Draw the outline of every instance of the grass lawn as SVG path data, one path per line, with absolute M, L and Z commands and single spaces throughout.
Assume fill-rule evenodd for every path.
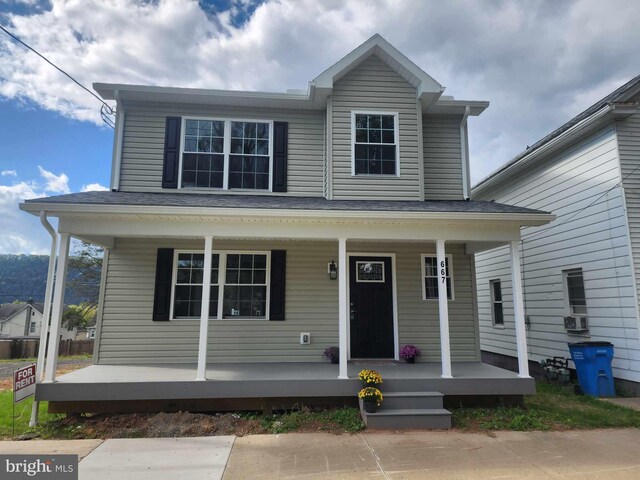
M 538 382 L 536 395 L 525 397 L 525 407 L 471 408 L 462 408 L 452 409 L 454 428 L 464 431 L 514 430 L 518 431 L 539 430 L 557 430 L 640 427 L 640 412 L 586 396 L 578 396 L 573 393 L 573 386 L 561 386 Z
M 12 413 L 13 392 L 10 390 L 0 390 L 0 439 L 12 437 Z M 32 408 L 33 396 L 15 406 L 15 435 L 38 433 L 38 427 L 30 428 L 29 424 Z M 45 422 L 62 417 L 58 414 L 47 414 L 47 402 L 41 402 L 39 408 L 39 420 Z
M 59 357 L 58 361 L 75 360 L 81 360 L 85 359 L 92 358 L 92 354 L 78 354 L 80 355 L 64 356 Z M 32 357 L 28 358 L 3 359 L 0 359 L 0 363 L 7 363 L 28 362 L 36 362 L 38 358 Z

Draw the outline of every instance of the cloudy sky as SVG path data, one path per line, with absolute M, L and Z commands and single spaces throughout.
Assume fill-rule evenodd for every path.
M 460 99 L 489 100 L 492 106 L 481 116 L 470 121 L 472 181 L 478 181 L 532 143 L 640 72 L 637 50 L 640 40 L 640 6 L 634 1 L 468 1 L 286 0 L 259 2 L 251 0 L 202 1 L 182 0 L 150 1 L 116 0 L 0 0 L 0 23 L 89 87 L 95 81 L 190 87 L 280 91 L 290 88 L 304 89 L 310 79 L 378 32 L 447 88 L 446 93 Z M 99 102 L 36 56 L 0 33 L 0 253 L 47 253 L 49 239 L 37 220 L 17 210 L 19 199 L 101 188 L 108 186 L 113 132 L 100 121 Z

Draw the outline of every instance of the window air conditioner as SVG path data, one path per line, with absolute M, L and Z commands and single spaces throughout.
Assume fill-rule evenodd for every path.
M 581 316 L 573 315 L 564 317 L 564 326 L 567 331 L 576 332 L 582 332 L 588 330 L 588 322 L 586 316 Z

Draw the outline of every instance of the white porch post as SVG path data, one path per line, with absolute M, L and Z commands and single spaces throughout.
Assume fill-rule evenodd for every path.
M 55 279 L 55 284 L 53 298 L 53 305 L 51 313 L 51 321 L 45 373 L 45 382 L 54 382 L 57 365 L 57 361 L 59 346 L 59 334 L 64 308 L 64 294 L 66 282 L 70 241 L 70 235 L 63 232 L 60 236 L 60 241 L 57 264 Z M 43 323 L 46 316 L 47 315 L 43 315 Z
M 48 221 L 44 210 L 40 215 L 40 220 L 43 225 L 51 235 L 51 245 L 45 293 L 39 345 L 38 356 L 36 366 L 36 383 L 42 382 L 44 370 L 45 356 L 47 337 L 49 330 L 49 322 L 51 315 L 51 307 L 54 278 L 56 263 L 57 245 L 58 235 Z M 38 424 L 39 402 L 34 400 L 32 407 L 32 412 L 30 420 L 30 426 L 34 426 Z
M 346 238 L 340 238 L 338 242 L 339 243 L 338 262 L 338 269 L 339 309 L 339 379 L 348 379 L 347 344 L 347 329 L 348 313 L 347 282 L 347 265 Z
M 511 241 L 510 248 L 513 300 L 514 306 L 514 314 L 519 370 L 519 377 L 529 378 L 528 360 L 525 319 L 523 298 L 521 268 L 519 246 L 519 241 Z
M 201 381 L 206 380 L 207 349 L 208 341 L 209 306 L 210 300 L 211 271 L 212 263 L 212 236 L 205 236 L 203 283 L 201 308 L 199 346 L 198 357 L 198 363 L 196 380 Z
M 452 378 L 450 344 L 448 306 L 448 292 L 446 280 L 446 267 L 445 244 L 445 240 L 437 240 L 436 245 L 438 269 L 438 293 L 439 309 L 440 331 L 441 348 L 442 378 Z

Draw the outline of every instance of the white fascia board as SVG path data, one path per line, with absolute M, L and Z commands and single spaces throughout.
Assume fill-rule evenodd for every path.
M 562 147 L 574 141 L 582 135 L 595 129 L 605 124 L 612 119 L 611 115 L 614 110 L 614 105 L 606 105 L 600 110 L 539 147 L 529 154 L 511 161 L 496 170 L 478 182 L 471 190 L 472 194 L 472 198 L 477 198 L 482 195 L 488 190 L 501 182 L 505 181 L 525 168 L 534 162 L 543 160 L 550 154 L 552 154 Z
M 544 213 L 535 214 L 513 213 L 448 212 L 369 211 L 314 210 L 229 208 L 160 206 L 144 205 L 103 205 L 34 203 L 20 204 L 20 210 L 39 215 L 41 211 L 46 211 L 48 215 L 57 217 L 76 214 L 91 214 L 108 216 L 121 215 L 170 216 L 175 215 L 187 217 L 215 217 L 244 218 L 251 217 L 281 219 L 295 219 L 302 220 L 306 219 L 367 220 L 373 219 L 388 220 L 398 219 L 412 221 L 470 222 L 479 221 L 517 222 L 524 226 L 537 226 L 546 224 L 555 219 L 555 215 Z
M 423 101 L 423 113 L 442 114 L 464 114 L 466 109 L 469 108 L 469 115 L 474 116 L 478 116 L 491 105 L 489 101 L 467 100 L 444 99 L 440 98 L 435 102 L 427 106 Z
M 324 108 L 322 95 L 315 95 L 315 87 L 311 82 L 305 94 L 296 93 L 264 92 L 204 89 L 118 84 L 95 83 L 92 87 L 106 100 L 113 99 L 117 93 L 121 101 L 159 102 L 206 105 L 220 105 L 288 108 L 297 109 L 320 109 Z
M 312 82 L 319 88 L 333 88 L 334 82 L 356 67 L 360 63 L 371 55 L 377 53 L 387 63 L 395 63 L 405 69 L 410 75 L 400 71 L 398 73 L 410 83 L 418 89 L 418 96 L 424 92 L 432 92 L 441 93 L 445 90 L 443 86 L 378 34 L 376 34 L 319 75 Z M 393 65 L 390 65 L 395 70 L 400 70 Z

